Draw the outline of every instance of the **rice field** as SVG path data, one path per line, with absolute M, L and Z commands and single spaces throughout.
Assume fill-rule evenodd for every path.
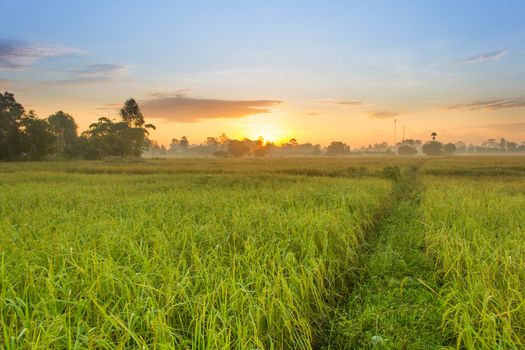
M 399 158 L 364 157 L 332 158 L 323 157 L 302 159 L 200 159 L 148 160 L 134 163 L 112 162 L 0 163 L 0 343 L 4 349 L 395 349 L 518 349 L 524 347 L 525 331 L 525 170 L 525 159 L 518 157 Z
M 436 262 L 435 277 L 443 283 L 439 293 L 443 308 L 443 325 L 446 330 L 457 336 L 457 348 L 480 349 L 519 349 L 525 346 L 525 177 L 509 179 L 494 178 L 473 180 L 467 179 L 431 178 L 425 180 L 426 188 L 422 200 L 422 209 L 429 253 Z

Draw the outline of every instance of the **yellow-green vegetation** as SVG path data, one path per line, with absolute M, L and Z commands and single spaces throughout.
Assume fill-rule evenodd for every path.
M 123 160 L 0 164 L 0 347 L 8 349 L 190 349 L 368 349 L 519 349 L 525 347 L 525 158 L 521 157 L 375 157 L 315 158 Z
M 323 341 L 325 317 L 340 293 L 344 293 L 353 276 L 357 247 L 391 188 L 390 180 L 378 178 L 358 179 L 267 174 L 229 175 L 205 174 L 93 175 L 43 171 L 39 172 L 16 171 L 2 174 L 0 186 L 0 233 L 1 261 L 0 312 L 1 336 L 7 348 L 144 348 L 310 348 Z
M 520 349 L 525 347 L 525 177 L 472 179 L 439 177 L 428 177 L 425 181 L 425 190 L 422 200 L 422 209 L 429 255 L 436 261 L 436 278 L 444 283 L 439 292 L 443 308 L 443 323 L 445 330 L 457 336 L 457 348 L 480 349 Z
M 396 183 L 394 193 L 396 204 L 379 221 L 376 230 L 362 246 L 360 257 L 360 275 L 346 305 L 340 311 L 335 319 L 335 330 L 330 337 L 331 348 L 344 349 L 441 349 L 452 342 L 440 329 L 441 320 L 440 303 L 433 290 L 437 286 L 432 277 L 435 264 L 425 255 L 425 237 L 418 209 L 418 201 L 421 185 L 416 176 L 416 167 L 406 169 L 404 174 Z

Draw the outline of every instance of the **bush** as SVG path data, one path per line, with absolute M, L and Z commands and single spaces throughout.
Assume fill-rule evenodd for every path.
M 434 156 L 443 154 L 443 144 L 437 141 L 432 141 L 423 145 L 423 153 L 428 156 Z
M 102 162 L 113 163 L 141 163 L 145 161 L 144 159 L 140 157 L 126 156 L 125 157 L 119 156 L 107 156 L 102 159 L 104 161 Z
M 327 155 L 345 155 L 350 153 L 350 147 L 344 143 L 340 141 L 333 141 L 327 148 Z
M 456 146 L 452 143 L 449 143 L 444 146 L 444 153 L 450 155 L 455 154 L 456 150 Z
M 417 150 L 414 148 L 408 145 L 403 145 L 399 146 L 397 151 L 399 155 L 404 156 L 412 156 L 417 154 Z
M 230 156 L 229 152 L 225 151 L 215 151 L 214 154 L 214 156 L 222 158 L 226 158 Z
M 249 154 L 251 150 L 250 148 L 245 142 L 237 140 L 233 140 L 229 143 L 228 147 L 228 151 L 231 156 L 238 157 L 249 155 Z
M 389 166 L 384 168 L 382 173 L 383 177 L 396 181 L 401 175 L 400 170 L 398 166 Z

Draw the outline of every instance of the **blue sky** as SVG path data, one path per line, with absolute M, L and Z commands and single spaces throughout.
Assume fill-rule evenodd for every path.
M 525 142 L 525 1 L 147 1 L 19 1 L 3 0 L 0 4 L 0 90 L 11 90 L 20 101 L 43 117 L 59 109 L 72 113 L 83 129 L 100 115 L 117 117 L 116 107 L 131 95 L 139 101 L 146 115 L 158 128 L 154 137 L 166 144 L 171 138 L 186 135 L 196 144 L 206 137 L 225 132 L 232 137 L 256 137 L 260 134 L 274 140 L 295 136 L 300 140 L 325 144 L 337 138 L 355 146 L 391 139 L 393 119 L 406 126 L 409 137 L 427 139 L 430 131 L 437 131 L 443 141 L 478 142 L 489 137 L 504 137 Z

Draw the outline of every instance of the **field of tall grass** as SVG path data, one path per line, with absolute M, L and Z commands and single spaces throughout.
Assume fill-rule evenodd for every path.
M 456 336 L 458 348 L 479 349 L 519 349 L 525 347 L 525 178 L 521 177 L 510 178 L 491 178 L 477 179 L 428 177 L 425 181 L 426 189 L 423 195 L 422 207 L 429 253 L 436 262 L 435 277 L 444 283 L 439 292 L 443 307 L 443 327 Z
M 344 293 L 352 279 L 357 247 L 391 188 L 391 182 L 380 178 L 358 179 L 296 176 L 277 174 L 226 175 L 206 174 L 92 175 L 55 172 L 10 172 L 1 175 L 0 192 L 0 237 L 1 257 L 0 314 L 1 336 L 7 348 L 192 348 L 309 348 L 323 342 L 324 317 L 340 294 Z
M 450 157 L 446 158 L 358 157 L 335 158 L 322 157 L 301 159 L 182 159 L 137 161 L 10 163 L 0 164 L 0 348 L 13 349 L 342 349 L 362 348 L 383 349 L 519 349 L 525 346 L 525 158 L 521 157 Z

